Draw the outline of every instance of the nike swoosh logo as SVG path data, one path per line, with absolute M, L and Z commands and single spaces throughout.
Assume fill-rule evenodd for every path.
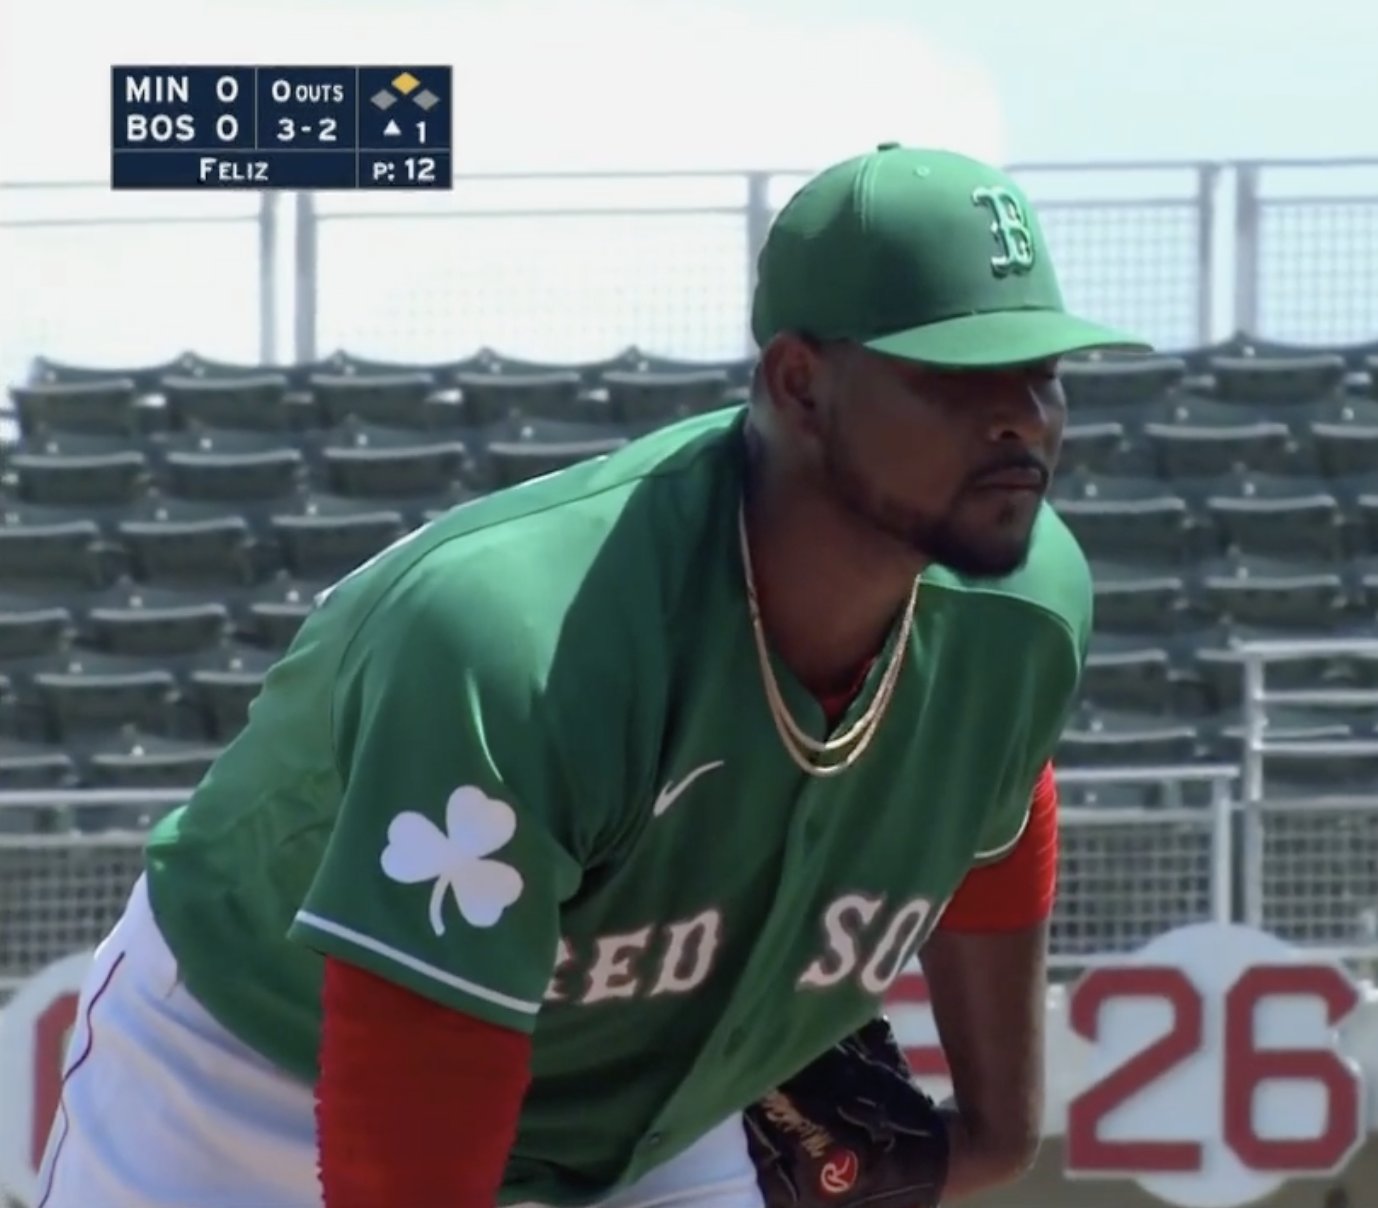
M 698 766 L 677 783 L 668 783 L 660 792 L 653 805 L 653 816 L 657 817 L 665 813 L 692 784 L 703 775 L 724 765 L 724 761 L 720 760 Z

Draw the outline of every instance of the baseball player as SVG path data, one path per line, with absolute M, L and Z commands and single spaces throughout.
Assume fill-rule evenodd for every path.
M 752 1208 L 790 1204 L 945 1204 L 1019 1176 L 1040 1136 L 1045 941 L 1056 859 L 1056 803 L 1049 760 L 1075 695 L 1092 622 L 1084 556 L 1043 500 L 1065 420 L 1058 357 L 1136 341 L 1066 313 L 1037 218 L 1017 185 L 996 168 L 953 154 L 887 144 L 817 175 L 779 214 L 761 255 L 751 323 L 762 353 L 752 403 L 673 425 L 594 462 L 464 505 L 402 540 L 327 591 L 253 704 L 248 724 L 183 807 L 158 825 L 127 911 L 98 951 L 82 1000 L 41 1180 L 41 1208 L 476 1208 L 512 1204 Z M 879 1011 L 888 987 L 919 950 L 956 1093 L 949 1107 L 915 1090 Z

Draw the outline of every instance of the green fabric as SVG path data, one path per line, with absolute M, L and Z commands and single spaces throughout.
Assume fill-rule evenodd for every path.
M 533 1034 L 533 1076 L 502 1198 L 574 1205 L 636 1178 L 772 1087 L 868 1018 L 974 862 L 1013 842 L 1076 691 L 1090 618 L 1089 574 L 1076 544 L 1049 509 L 1040 517 L 1028 566 L 1005 581 L 975 583 L 936 569 L 924 577 L 913 634 L 889 713 L 865 756 L 847 774 L 824 780 L 803 776 L 786 755 L 769 716 L 754 652 L 735 528 L 743 465 L 742 410 L 725 410 L 671 427 L 596 462 L 457 508 L 356 571 L 326 595 L 253 706 L 248 724 L 188 804 L 158 826 L 149 850 L 151 901 L 189 989 L 233 1033 L 303 1081 L 315 1078 L 323 954 L 334 954 L 450 1007 Z M 790 709 L 815 738 L 826 733 L 822 710 L 783 667 L 776 667 Z M 866 705 L 886 662 L 882 656 L 843 727 Z
M 955 153 L 884 144 L 875 151 L 832 166 L 807 183 L 777 216 L 759 258 L 752 320 L 753 334 L 761 346 L 785 330 L 824 340 L 850 340 L 897 357 L 949 368 L 994 367 L 1035 362 L 1096 348 L 1147 349 L 1140 339 L 1068 314 L 1038 216 L 1020 187 L 999 169 Z

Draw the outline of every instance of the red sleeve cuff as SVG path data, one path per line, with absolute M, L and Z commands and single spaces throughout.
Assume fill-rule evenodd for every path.
M 1056 892 L 1059 840 L 1057 788 L 1051 763 L 1044 768 L 1033 789 L 1030 810 L 1025 829 L 1012 851 L 998 862 L 971 870 L 962 882 L 943 915 L 939 925 L 942 930 L 963 932 L 1019 930 L 1045 921 L 1052 912 Z

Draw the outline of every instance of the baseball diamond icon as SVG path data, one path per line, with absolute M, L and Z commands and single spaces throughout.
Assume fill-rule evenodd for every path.
M 404 97 L 408 97 L 424 111 L 428 112 L 440 102 L 441 98 L 430 90 L 422 87 L 422 81 L 409 71 L 403 71 L 389 82 L 392 90 Z M 398 102 L 398 96 L 388 88 L 382 88 L 370 98 L 371 103 L 381 111 L 386 111 Z

